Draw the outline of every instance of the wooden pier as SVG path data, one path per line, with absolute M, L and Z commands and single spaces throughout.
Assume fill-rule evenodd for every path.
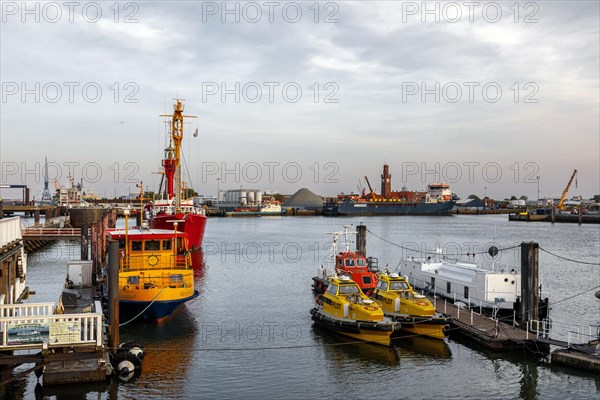
M 526 329 L 521 328 L 511 320 L 506 322 L 491 318 L 481 313 L 477 309 L 460 307 L 444 299 L 438 298 L 433 300 L 438 312 L 447 314 L 452 317 L 452 328 L 451 335 L 458 335 L 463 336 L 483 347 L 489 350 L 499 352 L 517 350 L 526 350 L 538 353 L 549 353 L 550 348 L 548 344 L 538 340 L 543 336 L 539 333 L 544 331 L 541 323 L 533 322 L 531 328 L 535 328 L 535 332 L 530 332 Z M 527 323 L 526 328 L 531 327 Z

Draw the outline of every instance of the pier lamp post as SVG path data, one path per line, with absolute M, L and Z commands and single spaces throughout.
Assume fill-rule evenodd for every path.
M 129 258 L 128 257 L 129 248 L 128 237 L 128 222 L 130 211 L 127 207 L 123 212 L 125 217 L 125 262 L 128 262 Z

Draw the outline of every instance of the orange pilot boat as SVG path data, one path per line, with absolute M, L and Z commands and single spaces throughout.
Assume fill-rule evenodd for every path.
M 317 276 L 313 276 L 313 291 L 318 296 L 326 292 L 329 282 L 328 275 L 333 272 L 339 275 L 346 275 L 352 279 L 366 295 L 370 296 L 378 283 L 377 271 L 378 273 L 377 259 L 370 257 L 369 258 L 357 251 L 351 251 L 349 236 L 348 226 L 344 226 L 344 232 L 332 232 L 333 238 L 330 254 L 330 265 L 326 268 L 322 266 Z M 338 251 L 338 241 L 341 234 L 345 239 L 345 251 Z M 334 271 L 327 271 L 332 269 Z

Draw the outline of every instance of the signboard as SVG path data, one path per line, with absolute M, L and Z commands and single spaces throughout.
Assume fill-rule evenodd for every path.
M 27 323 L 25 324 L 9 324 L 7 328 L 7 345 L 15 345 L 40 344 L 49 341 L 49 325 L 46 323 Z
M 76 343 L 81 341 L 81 326 L 79 321 L 62 321 L 58 322 L 49 322 L 49 330 L 50 344 L 63 344 Z

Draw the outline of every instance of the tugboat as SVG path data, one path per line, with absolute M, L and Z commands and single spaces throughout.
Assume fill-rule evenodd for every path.
M 194 287 L 194 279 L 191 261 L 191 254 L 188 250 L 189 241 L 186 233 L 177 232 L 177 221 L 174 230 L 150 229 L 144 220 L 140 228 L 110 231 L 111 238 L 119 242 L 120 259 L 119 264 L 119 305 L 121 321 L 131 321 L 139 318 L 158 322 L 170 316 L 182 304 L 199 296 L 198 292 Z
M 349 276 L 353 281 L 357 283 L 361 290 L 369 296 L 376 287 L 378 282 L 377 271 L 377 259 L 371 257 L 367 258 L 359 252 L 350 250 L 350 244 L 348 227 L 346 224 L 342 233 L 345 239 L 345 251 L 338 253 L 338 243 L 340 232 L 332 232 L 333 238 L 330 254 L 330 264 L 334 259 L 334 269 L 337 274 Z M 325 268 L 321 267 L 318 275 L 313 277 L 313 291 L 317 296 L 324 293 L 327 289 L 329 282 L 327 276 L 329 271 Z
M 173 115 L 161 115 L 165 117 L 171 117 L 171 132 L 169 145 L 165 150 L 165 157 L 162 161 L 166 183 L 165 188 L 166 200 L 157 200 L 149 210 L 150 217 L 149 222 L 151 228 L 173 230 L 174 226 L 173 221 L 178 220 L 178 231 L 187 235 L 192 250 L 201 247 L 207 220 L 204 208 L 195 205 L 192 198 L 184 199 L 188 191 L 182 186 L 181 173 L 181 145 L 183 138 L 184 118 L 195 118 L 195 116 L 183 116 L 184 107 L 180 99 L 176 99 Z
M 401 323 L 402 330 L 410 333 L 437 339 L 444 339 L 449 331 L 450 317 L 436 312 L 435 307 L 425 296 L 417 294 L 406 280 L 405 278 L 396 273 L 391 273 L 386 269 L 384 272 L 378 275 L 379 281 L 372 297 L 382 308 L 386 317 L 390 317 L 393 320 Z
M 311 310 L 312 319 L 318 324 L 336 332 L 353 338 L 387 346 L 391 345 L 391 336 L 400 329 L 400 323 L 392 321 L 385 317 L 381 307 L 362 292 L 356 283 L 346 276 L 333 276 L 328 278 L 329 284 L 320 304 Z

